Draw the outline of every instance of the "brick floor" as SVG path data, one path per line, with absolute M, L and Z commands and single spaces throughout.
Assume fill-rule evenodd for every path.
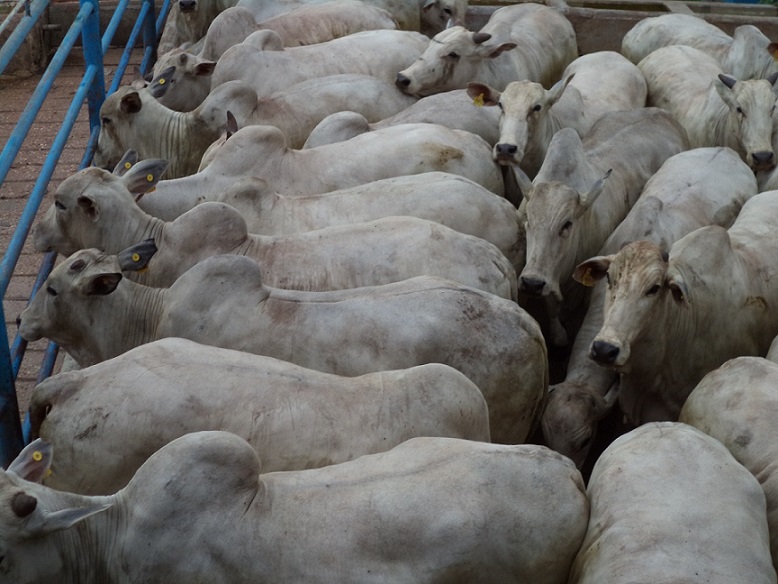
M 80 50 L 76 47 L 57 78 L 5 180 L 0 186 L 0 253 L 5 254 L 29 195 L 33 188 L 53 141 L 60 129 L 66 112 L 80 83 L 85 68 Z M 16 335 L 15 319 L 26 305 L 43 256 L 33 250 L 31 244 L 26 242 L 3 302 L 8 339 L 11 343 Z M 2 76 L 0 80 L 0 148 L 4 147 L 21 114 L 40 81 L 40 76 L 21 78 Z M 84 104 L 55 170 L 38 215 L 44 213 L 51 204 L 50 195 L 62 180 L 77 170 L 87 144 L 89 133 L 87 106 Z M 29 345 L 17 378 L 16 387 L 20 410 L 24 412 L 36 381 L 47 342 L 43 340 Z M 106 84 L 110 84 L 114 72 L 121 56 L 121 49 L 109 49 L 104 59 Z M 134 50 L 125 78 L 130 78 L 132 65 L 139 65 L 142 57 L 141 50 Z M 63 360 L 60 355 L 55 371 Z

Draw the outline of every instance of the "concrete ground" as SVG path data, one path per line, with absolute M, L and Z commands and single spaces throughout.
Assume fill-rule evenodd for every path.
M 80 83 L 84 70 L 80 49 L 76 47 L 57 78 L 5 180 L 0 186 L 0 253 L 5 254 L 29 195 L 33 188 L 52 144 L 61 127 L 64 116 Z M 16 318 L 26 305 L 43 256 L 35 252 L 30 241 L 25 246 L 16 268 L 3 303 L 8 339 L 11 344 L 17 332 Z M 4 147 L 20 116 L 36 88 L 41 76 L 35 75 L 23 78 L 8 76 L 0 77 L 0 148 Z M 45 197 L 38 213 L 38 217 L 46 211 L 52 203 L 51 195 L 61 181 L 77 170 L 89 139 L 88 107 L 84 104 L 51 179 Z M 25 412 L 30 394 L 36 383 L 47 341 L 43 340 L 29 344 L 18 375 L 16 387 L 20 411 Z M 121 49 L 110 49 L 104 60 L 106 85 L 110 84 L 121 56 Z M 132 66 L 140 63 L 141 50 L 135 50 L 124 79 L 130 80 Z M 55 371 L 61 362 L 60 355 Z

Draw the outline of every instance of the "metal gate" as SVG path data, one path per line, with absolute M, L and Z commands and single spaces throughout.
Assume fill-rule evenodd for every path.
M 0 264 L 0 292 L 5 300 L 9 284 L 49 182 L 84 101 L 88 103 L 90 134 L 79 168 L 87 167 L 91 162 L 99 133 L 99 111 L 104 99 L 118 88 L 136 44 L 142 45 L 141 74 L 150 70 L 156 57 L 156 49 L 171 0 L 163 0 L 156 19 L 154 0 L 140 0 L 140 9 L 110 87 L 106 89 L 103 71 L 103 58 L 130 4 L 130 0 L 121 0 L 105 30 L 101 35 L 98 0 L 80 0 L 78 13 L 49 64 L 0 155 L 0 185 L 4 181 L 66 59 L 80 38 L 83 50 L 85 72 L 48 154 Z M 15 382 L 26 350 L 26 342 L 17 334 L 9 345 L 7 333 L 0 343 L 0 463 L 5 469 L 29 440 L 29 425 L 20 421 Z M 0 49 L 0 75 L 4 72 L 49 4 L 51 0 L 20 0 L 0 27 L 4 30 L 16 15 L 24 13 L 6 42 Z M 31 300 L 54 266 L 56 254 L 50 253 L 45 256 L 32 289 Z M 38 378 L 42 380 L 51 374 L 57 354 L 56 344 L 49 343 Z M 0 315 L 5 323 L 4 309 L 0 303 Z

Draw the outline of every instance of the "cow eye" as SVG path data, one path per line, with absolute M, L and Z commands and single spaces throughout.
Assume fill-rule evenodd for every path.
M 106 125 L 110 124 L 111 121 L 110 118 L 106 117 L 102 117 L 101 119 L 101 123 L 104 125 Z
M 570 229 L 571 229 L 573 224 L 571 220 L 569 220 L 565 222 L 560 230 L 560 236 L 566 237 L 569 233 Z
M 660 289 L 660 284 L 656 284 L 646 291 L 646 296 L 654 296 L 658 293 Z
M 738 106 L 736 109 L 737 113 L 742 114 L 743 114 L 743 112 L 742 107 Z
M 459 55 L 455 52 L 451 52 L 446 56 L 452 59 L 457 60 L 459 59 Z
M 537 112 L 541 110 L 542 108 L 541 104 L 536 104 L 532 109 L 533 112 Z
M 452 16 L 452 10 L 449 8 L 444 8 L 443 11 L 446 14 L 450 16 L 451 14 Z
M 56 290 L 49 285 L 48 287 L 47 285 L 46 291 L 49 295 L 53 296 L 57 296 L 57 294 Z
M 60 210 L 64 210 L 67 208 L 59 201 L 57 200 L 56 199 L 54 204 L 56 209 Z
M 499 103 L 497 104 L 500 110 L 500 111 L 504 111 L 504 108 L 502 103 L 501 102 L 497 102 Z

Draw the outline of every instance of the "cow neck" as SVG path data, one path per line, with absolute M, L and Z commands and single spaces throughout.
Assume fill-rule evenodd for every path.
M 93 344 L 89 353 L 98 359 L 91 359 L 91 364 L 115 357 L 137 346 L 156 340 L 159 322 L 163 312 L 165 289 L 148 287 L 133 282 L 125 278 L 110 296 L 111 301 L 101 304 L 102 314 L 94 315 L 97 322 L 102 322 L 102 326 L 91 327 L 90 331 L 97 328 L 97 333 L 89 334 Z M 79 365 L 86 366 L 78 358 Z
M 209 132 L 207 126 L 190 112 L 173 112 L 171 116 L 165 119 L 160 125 L 158 148 L 159 152 L 158 157 L 171 161 L 168 171 L 170 178 L 182 177 L 196 173 L 203 154 L 207 148 L 219 136 Z
M 110 250 L 110 253 L 118 253 L 127 247 L 148 239 L 153 239 L 158 243 L 161 241 L 165 230 L 165 221 L 151 215 L 144 213 L 143 219 L 130 226 L 128 222 L 124 223 L 125 227 L 125 236 L 121 238 L 120 249 Z

